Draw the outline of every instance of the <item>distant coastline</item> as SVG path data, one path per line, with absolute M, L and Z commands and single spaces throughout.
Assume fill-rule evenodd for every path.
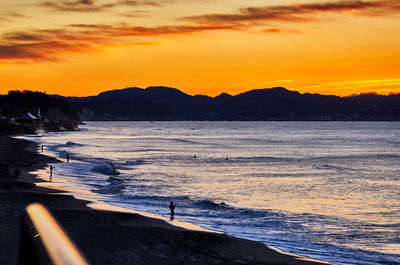
M 107 91 L 91 97 L 61 97 L 72 105 L 77 111 L 81 120 L 104 121 L 174 121 L 185 120 L 200 121 L 204 120 L 211 121 L 400 121 L 400 94 L 390 95 L 364 94 L 347 97 L 329 96 L 317 94 L 301 93 L 280 87 L 253 90 L 234 96 L 226 94 L 222 94 L 216 97 L 210 97 L 202 95 L 190 96 L 175 88 L 163 87 L 149 87 L 145 89 L 134 87 L 124 89 Z
M 149 87 L 145 89 L 134 87 L 124 89 L 105 91 L 96 96 L 84 97 L 65 97 L 57 95 L 48 95 L 44 93 L 28 91 L 11 91 L 6 95 L 0 95 L 0 124 L 5 123 L 7 119 L 17 119 L 22 116 L 31 115 L 30 111 L 42 110 L 43 121 L 65 121 L 78 123 L 82 121 L 400 121 L 400 94 L 383 95 L 371 94 L 364 94 L 346 97 L 305 93 L 305 94 L 279 87 L 251 90 L 235 96 L 223 93 L 216 97 L 200 95 L 191 96 L 175 88 L 163 87 Z

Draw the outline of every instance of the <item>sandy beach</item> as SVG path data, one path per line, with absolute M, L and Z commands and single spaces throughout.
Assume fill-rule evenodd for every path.
M 55 163 L 56 159 L 38 153 L 39 148 L 36 143 L 12 138 L 5 136 L 0 136 L 0 194 L 2 202 L 0 208 L 0 264 L 16 264 L 17 260 L 20 217 L 25 207 L 30 203 L 37 202 L 44 204 L 55 216 L 91 264 L 243 264 L 296 264 L 300 265 L 327 264 L 323 262 L 313 261 L 278 252 L 258 242 L 233 237 L 223 234 L 189 230 L 171 225 L 162 220 L 129 213 L 95 210 L 87 207 L 88 201 L 79 200 L 70 195 L 64 194 L 57 190 L 36 186 L 35 183 L 42 181 L 30 172 L 47 167 L 47 163 Z

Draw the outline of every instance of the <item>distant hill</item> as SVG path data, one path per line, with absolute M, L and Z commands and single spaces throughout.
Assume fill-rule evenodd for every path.
M 386 96 L 371 94 L 347 97 L 329 96 L 317 94 L 303 94 L 280 87 L 253 90 L 234 96 L 226 94 L 222 94 L 216 97 L 211 97 L 199 95 L 193 96 L 186 94 L 175 88 L 163 87 L 149 87 L 145 89 L 134 87 L 124 89 L 107 91 L 91 97 L 70 97 L 66 98 L 72 105 L 80 111 L 81 117 L 85 120 L 400 120 L 400 95 L 392 95 Z
M 27 113 L 32 112 L 35 116 L 38 113 L 33 113 L 33 111 L 38 111 L 39 108 L 41 113 L 44 119 L 48 119 L 62 121 L 79 121 L 79 117 L 74 108 L 70 106 L 67 100 L 60 98 L 56 98 L 40 92 L 26 91 L 9 91 L 7 95 L 0 95 L 0 113 L 5 116 L 10 117 L 17 117 Z
M 61 97 L 50 96 L 44 93 L 29 91 L 9 91 L 7 95 L 0 95 L 0 135 L 33 134 L 39 131 L 72 131 L 78 129 L 78 124 L 81 123 L 78 115 L 75 109 L 66 100 Z

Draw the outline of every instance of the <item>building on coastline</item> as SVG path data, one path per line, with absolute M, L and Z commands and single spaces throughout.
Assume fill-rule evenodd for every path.
M 16 119 L 20 122 L 28 122 L 33 123 L 37 121 L 38 119 L 37 117 L 33 115 L 29 112 L 25 114 L 24 114 L 17 118 L 19 119 Z

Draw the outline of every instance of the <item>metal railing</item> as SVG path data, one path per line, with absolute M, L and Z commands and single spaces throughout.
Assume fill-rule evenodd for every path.
M 18 261 L 18 265 L 90 265 L 75 246 L 49 211 L 41 204 L 36 203 L 28 206 L 22 218 Z

